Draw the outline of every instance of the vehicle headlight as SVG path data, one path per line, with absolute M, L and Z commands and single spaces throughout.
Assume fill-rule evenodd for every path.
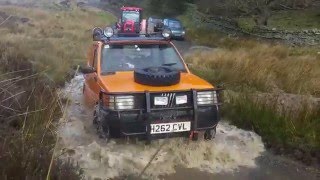
M 182 31 L 182 35 L 185 35 L 187 33 L 184 31 Z
M 169 29 L 164 29 L 162 33 L 162 36 L 166 39 L 170 39 L 171 35 L 172 35 L 172 31 Z
M 197 103 L 200 105 L 210 105 L 217 104 L 218 102 L 217 92 L 215 91 L 204 91 L 202 92 L 197 92 Z
M 186 104 L 188 102 L 188 98 L 187 95 L 184 95 L 180 96 L 176 96 L 176 103 L 177 105 Z
M 129 95 L 127 96 L 110 96 L 109 103 L 109 108 L 112 109 L 120 110 L 133 109 L 134 107 L 134 96 Z
M 114 33 L 113 29 L 110 27 L 106 27 L 104 30 L 104 35 L 108 38 L 112 37 Z

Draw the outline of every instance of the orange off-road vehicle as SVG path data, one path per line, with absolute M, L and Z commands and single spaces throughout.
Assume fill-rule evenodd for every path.
M 113 28 L 107 28 L 103 30 L 100 28 L 94 28 L 93 35 L 94 42 L 88 54 L 87 66 L 82 68 L 85 79 L 83 90 L 84 95 L 87 102 L 94 102 L 96 105 L 94 113 L 93 122 L 100 137 L 109 139 L 114 136 L 131 137 L 138 137 L 146 139 L 148 142 L 153 139 L 160 138 L 182 136 L 191 138 L 195 141 L 198 137 L 198 132 L 204 132 L 204 139 L 210 139 L 214 137 L 217 124 L 220 119 L 219 113 L 220 101 L 220 93 L 221 89 L 215 87 L 204 80 L 191 73 L 180 54 L 172 42 L 170 42 L 170 30 L 165 30 L 157 34 L 149 34 L 125 37 L 113 33 Z

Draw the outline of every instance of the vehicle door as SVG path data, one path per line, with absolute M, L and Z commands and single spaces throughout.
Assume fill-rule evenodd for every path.
M 99 48 L 98 44 L 94 44 L 90 52 L 89 53 L 87 66 L 94 69 L 95 71 L 96 72 L 86 74 L 84 75 L 85 83 L 85 91 L 88 91 L 86 92 L 85 92 L 89 99 L 87 99 L 91 102 L 97 102 L 99 97 L 100 87 L 98 83 L 98 77 L 97 73 L 99 53 Z

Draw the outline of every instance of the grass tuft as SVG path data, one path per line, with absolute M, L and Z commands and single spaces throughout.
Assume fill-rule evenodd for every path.
M 284 154 L 282 153 L 293 155 L 294 158 L 302 161 L 308 164 L 316 164 L 319 162 L 319 158 L 320 140 L 320 113 L 319 109 L 311 109 L 304 105 L 298 112 L 293 112 L 294 116 L 287 112 L 286 114 L 281 114 L 275 113 L 275 107 L 278 106 L 276 97 L 273 97 L 274 101 L 272 103 L 260 102 L 253 100 L 252 95 L 241 92 L 241 95 L 233 96 L 228 93 L 228 102 L 224 108 L 224 113 L 226 118 L 239 127 L 255 131 L 261 136 L 268 147 L 273 149 L 277 153 Z
M 320 73 L 320 59 L 318 56 L 310 55 L 300 55 L 298 56 L 290 55 L 290 49 L 281 45 L 257 44 L 253 47 L 242 47 L 230 50 L 228 49 L 216 49 L 211 52 L 199 52 L 187 58 L 187 62 L 191 63 L 195 66 L 196 72 L 202 71 L 201 75 L 213 82 L 223 83 L 228 87 L 236 89 L 245 86 L 264 92 L 270 92 L 274 90 L 280 90 L 285 92 L 318 96 L 320 87 L 319 81 Z

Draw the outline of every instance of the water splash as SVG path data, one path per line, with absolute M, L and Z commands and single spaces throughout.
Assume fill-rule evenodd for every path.
M 178 138 L 153 141 L 151 145 L 145 146 L 144 142 L 128 143 L 121 140 L 114 140 L 107 143 L 97 137 L 92 125 L 92 110 L 86 108 L 82 102 L 82 86 L 83 80 L 82 76 L 76 76 L 63 90 L 63 94 L 70 94 L 71 102 L 68 107 L 68 115 L 66 121 L 60 127 L 59 132 L 60 140 L 59 147 L 61 151 L 67 151 L 63 158 L 70 158 L 76 161 L 84 171 L 86 178 L 91 179 L 96 178 L 107 179 L 122 176 L 132 176 L 139 174 L 163 141 L 166 141 L 164 146 L 160 151 L 158 155 L 147 170 L 145 174 L 145 178 L 150 179 L 156 179 L 160 176 L 175 173 L 175 168 L 178 167 L 192 168 L 211 173 L 226 172 L 234 171 L 243 166 L 248 167 L 255 167 L 255 158 L 259 156 L 264 151 L 264 147 L 260 137 L 253 132 L 241 130 L 231 125 L 226 122 L 222 122 L 218 125 L 216 138 L 211 141 L 203 141 L 191 142 L 184 138 Z

